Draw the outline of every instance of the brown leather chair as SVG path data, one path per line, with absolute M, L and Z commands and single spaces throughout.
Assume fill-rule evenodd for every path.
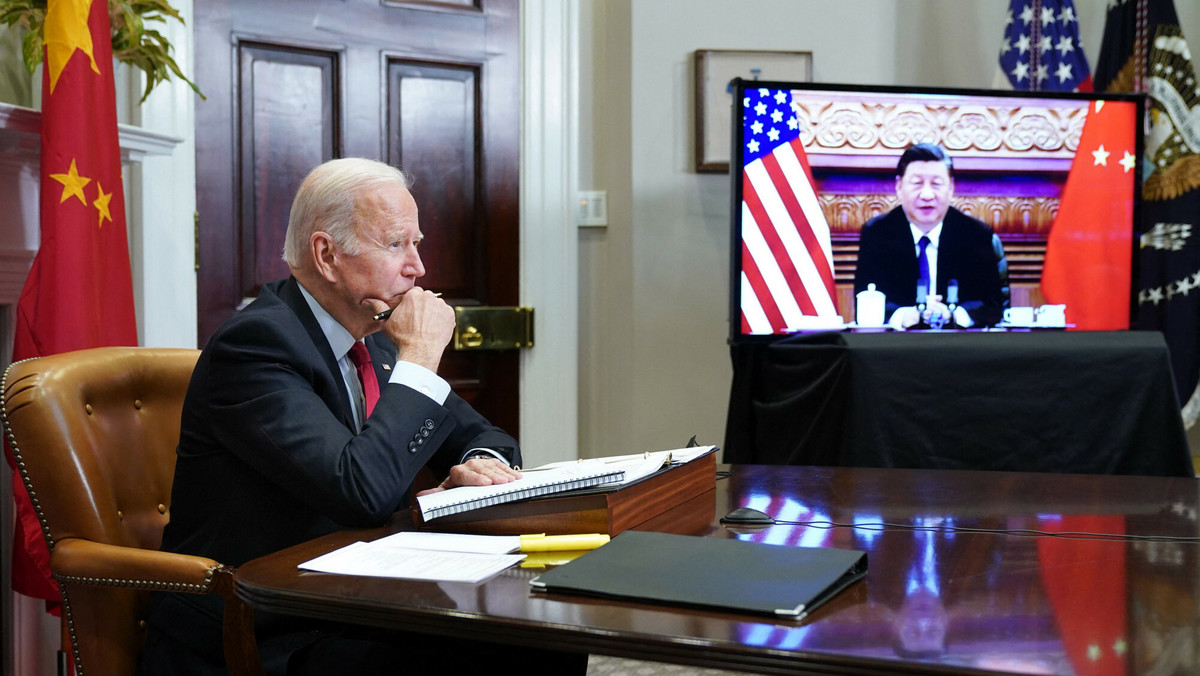
M 64 629 L 77 676 L 134 674 L 144 634 L 151 590 L 221 594 L 225 600 L 225 651 L 231 674 L 260 673 L 251 627 L 252 614 L 233 594 L 233 569 L 206 558 L 158 551 L 169 509 L 183 398 L 200 351 L 188 349 L 113 347 L 78 351 L 17 362 L 6 370 L 2 384 L 3 400 L 0 415 L 22 478 L 36 508 L 50 552 L 50 567 L 62 590 Z

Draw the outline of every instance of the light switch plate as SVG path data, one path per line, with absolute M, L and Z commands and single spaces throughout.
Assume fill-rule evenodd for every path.
M 579 197 L 578 226 L 583 227 L 602 227 L 607 225 L 607 200 L 606 191 L 579 191 Z

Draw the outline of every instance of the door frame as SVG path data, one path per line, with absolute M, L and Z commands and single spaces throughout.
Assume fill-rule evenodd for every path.
M 578 458 L 578 369 L 579 243 L 577 221 L 579 110 L 579 0 L 520 0 L 520 44 L 522 99 L 521 105 L 520 190 L 521 304 L 535 308 L 535 347 L 523 351 L 520 367 L 520 436 L 526 463 L 533 465 Z

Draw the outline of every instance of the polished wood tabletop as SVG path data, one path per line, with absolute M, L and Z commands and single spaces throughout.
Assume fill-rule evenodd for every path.
M 1197 483 L 1196 479 L 959 471 L 736 465 L 719 467 L 717 488 L 643 525 L 642 529 L 746 540 L 788 546 L 838 547 L 868 551 L 869 575 L 799 623 L 756 616 L 535 592 L 527 584 L 540 571 L 515 567 L 480 584 L 442 583 L 310 573 L 296 569 L 299 563 L 354 541 L 372 539 L 407 526 L 401 518 L 388 528 L 337 533 L 248 563 L 238 570 L 238 596 L 258 609 L 388 628 L 614 656 L 765 673 L 862 674 L 897 673 L 1025 673 L 1147 676 L 1200 673 L 1200 569 Z M 737 533 L 718 523 L 719 516 L 748 505 L 787 523 Z M 1037 532 L 1098 534 L 1093 536 L 1048 536 Z

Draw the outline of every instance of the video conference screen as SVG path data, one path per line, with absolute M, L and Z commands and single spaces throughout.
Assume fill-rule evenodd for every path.
M 731 174 L 733 184 L 731 314 L 732 339 L 852 326 L 899 328 L 897 310 L 940 302 L 951 306 L 958 328 L 1017 327 L 1109 330 L 1130 328 L 1136 201 L 1140 190 L 1142 101 L 1136 96 L 881 87 L 735 80 Z M 869 290 L 885 296 L 883 313 L 869 296 L 869 316 L 856 317 L 860 292 Z M 905 169 L 906 176 L 897 175 L 901 158 L 916 144 Z M 923 232 L 934 241 L 920 243 Z

